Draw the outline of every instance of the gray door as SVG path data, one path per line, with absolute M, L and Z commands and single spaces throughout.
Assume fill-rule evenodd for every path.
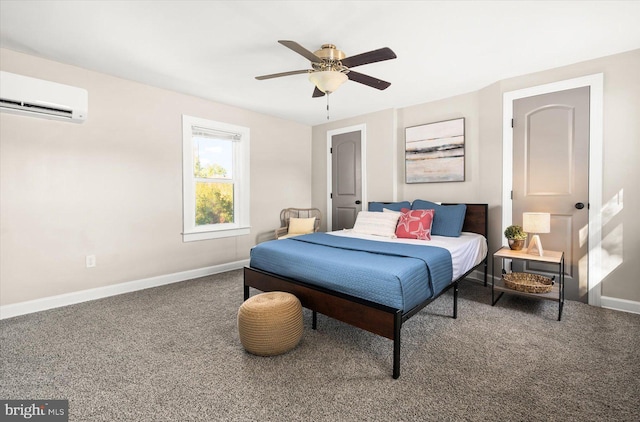
M 358 212 L 362 209 L 361 198 L 362 187 L 361 162 L 361 131 L 355 131 L 331 136 L 332 177 L 332 230 L 340 230 L 344 228 L 353 228 Z
M 588 254 L 588 170 L 589 148 L 589 86 L 514 100 L 513 157 L 513 200 L 512 219 L 514 224 L 522 224 L 522 212 L 547 212 L 551 214 L 551 233 L 539 235 L 545 250 L 565 251 L 565 290 L 567 299 L 587 302 L 588 294 L 587 262 Z M 554 268 L 531 261 L 528 270 L 553 273 Z

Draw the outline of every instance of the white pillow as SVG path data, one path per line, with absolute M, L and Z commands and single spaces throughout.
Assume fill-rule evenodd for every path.
M 387 237 L 392 238 L 396 238 L 395 232 L 398 220 L 401 213 L 389 212 L 378 212 L 360 211 L 357 216 L 353 231 L 357 233 L 367 234 Z
M 382 208 L 384 209 L 382 211 L 386 213 L 396 213 L 398 216 L 399 218 L 403 213 L 401 211 L 397 211 L 386 208 Z
M 288 234 L 304 234 L 313 233 L 314 231 L 315 222 L 316 218 L 314 216 L 310 218 L 290 218 L 289 221 Z

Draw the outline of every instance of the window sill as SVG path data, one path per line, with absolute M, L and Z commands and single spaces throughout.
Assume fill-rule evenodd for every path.
M 212 231 L 183 233 L 183 242 L 188 242 L 205 240 L 241 236 L 250 234 L 250 227 L 240 227 L 240 228 Z

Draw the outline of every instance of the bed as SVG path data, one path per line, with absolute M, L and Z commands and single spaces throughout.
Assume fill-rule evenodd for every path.
M 354 233 L 350 231 L 310 234 L 288 239 L 261 243 L 252 249 L 250 265 L 244 269 L 244 300 L 249 299 L 251 287 L 261 291 L 285 291 L 297 296 L 304 307 L 312 310 L 312 328 L 317 329 L 317 312 L 393 340 L 393 379 L 400 377 L 401 328 L 406 321 L 444 293 L 453 288 L 453 318 L 457 318 L 458 283 L 474 270 L 484 266 L 484 285 L 487 281 L 487 258 L 488 204 L 464 204 L 462 231 L 459 237 L 447 239 L 432 235 L 430 242 L 401 241 Z M 466 261 L 461 264 L 459 259 L 463 254 Z M 440 204 L 446 206 L 461 204 Z

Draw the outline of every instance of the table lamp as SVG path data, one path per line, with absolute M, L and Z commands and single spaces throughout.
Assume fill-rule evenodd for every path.
M 532 212 L 525 212 L 523 215 L 523 229 L 525 232 L 533 234 L 533 236 L 529 244 L 527 251 L 528 254 L 543 256 L 544 253 L 541 241 L 538 234 L 543 233 L 550 233 L 550 213 Z

